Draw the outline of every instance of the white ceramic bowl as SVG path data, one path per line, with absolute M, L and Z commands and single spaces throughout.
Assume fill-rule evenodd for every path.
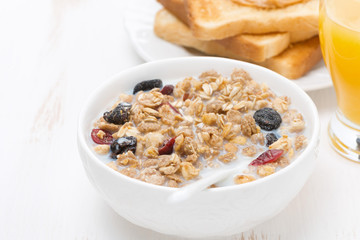
M 247 230 L 273 217 L 286 207 L 300 190 L 313 170 L 318 151 L 319 131 L 319 122 L 317 110 L 314 104 L 307 94 L 291 81 L 267 69 L 244 62 L 222 58 L 206 57 L 188 57 L 184 58 L 170 59 L 147 63 L 137 66 L 119 73 L 103 84 L 91 95 L 81 112 L 79 119 L 78 136 L 78 149 L 88 178 L 100 194 L 117 213 L 134 224 L 163 233 L 187 237 L 202 237 L 230 235 Z M 309 140 L 307 147 L 290 165 L 274 174 L 247 184 L 210 189 L 204 191 L 181 203 L 173 204 L 167 202 L 167 198 L 177 189 L 153 185 L 127 177 L 107 167 L 98 157 L 92 149 L 89 135 L 94 121 L 117 97 L 120 93 L 131 90 L 137 82 L 147 79 L 159 78 L 166 82 L 176 80 L 181 80 L 187 76 L 196 76 L 205 71 L 213 69 L 224 75 L 230 75 L 234 68 L 244 68 L 257 82 L 264 82 L 279 95 L 291 96 L 292 106 L 302 113 L 306 122 L 306 134 Z

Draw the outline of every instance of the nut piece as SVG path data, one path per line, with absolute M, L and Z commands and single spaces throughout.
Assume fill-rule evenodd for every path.
M 254 176 L 248 175 L 237 175 L 236 177 L 235 175 L 234 182 L 236 184 L 241 184 L 249 182 L 256 180 Z
M 200 171 L 200 169 L 196 169 L 190 162 L 182 162 L 181 165 L 181 172 L 185 180 L 190 180 L 198 176 Z
M 242 115 L 239 111 L 233 110 L 229 110 L 226 115 L 229 122 L 231 122 L 237 124 L 241 124 L 242 122 Z
M 241 126 L 242 134 L 245 136 L 249 137 L 256 133 L 257 133 L 256 123 L 255 122 L 254 118 L 250 115 L 245 115 L 244 118 L 241 119 Z
M 101 138 L 99 139 L 104 139 L 102 138 L 106 135 L 104 131 L 100 130 L 101 131 L 98 131 L 96 135 L 97 135 L 97 137 Z

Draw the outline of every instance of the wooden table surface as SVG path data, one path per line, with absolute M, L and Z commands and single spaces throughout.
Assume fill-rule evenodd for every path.
M 132 47 L 123 25 L 123 17 L 127 1 L 119 0 L 13 0 L 0 2 L 0 77 L 2 85 L 0 89 L 1 132 L 0 157 L 0 185 L 1 189 L 0 206 L 0 239 L 88 239 L 181 239 L 176 237 L 168 236 L 135 226 L 116 214 L 98 195 L 87 180 L 77 150 L 76 135 L 79 110 L 91 91 L 110 76 L 124 69 L 143 63 Z M 341 158 L 329 146 L 326 129 L 329 118 L 336 108 L 334 89 L 329 88 L 309 93 L 319 109 L 321 121 L 321 141 L 319 158 L 314 172 L 302 190 L 286 209 L 273 219 L 247 232 L 223 239 L 267 239 L 307 239 L 360 239 L 360 165 Z

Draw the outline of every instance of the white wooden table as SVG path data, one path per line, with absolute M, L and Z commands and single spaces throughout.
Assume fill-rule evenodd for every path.
M 13 0 L 0 2 L 0 112 L 1 139 L 0 150 L 0 185 L 1 189 L 0 206 L 0 239 L 137 239 L 180 239 L 175 237 L 167 236 L 138 227 L 128 222 L 113 212 L 97 194 L 85 176 L 77 151 L 76 139 L 77 121 L 79 110 L 90 92 L 103 81 L 115 73 L 143 62 L 137 55 L 132 48 L 122 22 L 126 1 L 118 0 Z M 319 110 L 322 125 L 320 152 L 315 171 L 300 193 L 283 212 L 273 219 L 247 232 L 225 239 L 300 239 L 360 239 L 360 165 L 341 158 L 329 147 L 326 130 L 328 120 L 336 105 L 335 94 L 331 88 L 309 93 Z

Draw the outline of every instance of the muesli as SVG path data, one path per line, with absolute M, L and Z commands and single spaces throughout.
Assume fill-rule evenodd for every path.
M 248 169 L 236 175 L 233 180 L 233 184 L 243 184 L 272 174 L 288 165 L 296 155 L 300 151 L 306 146 L 307 139 L 303 134 L 305 127 L 305 122 L 302 115 L 295 109 L 290 109 L 290 98 L 286 96 L 276 96 L 266 84 L 260 84 L 253 80 L 247 72 L 241 69 L 235 69 L 230 77 L 225 77 L 214 71 L 208 71 L 201 74 L 198 78 L 192 77 L 187 77 L 173 85 L 163 86 L 161 79 L 147 80 L 137 84 L 134 89 L 132 94 L 120 94 L 118 101 L 96 121 L 91 132 L 95 152 L 102 155 L 111 160 L 106 164 L 111 168 L 129 177 L 153 184 L 174 187 L 180 187 L 201 177 L 201 173 L 211 168 L 215 168 L 245 159 L 250 159 Z

